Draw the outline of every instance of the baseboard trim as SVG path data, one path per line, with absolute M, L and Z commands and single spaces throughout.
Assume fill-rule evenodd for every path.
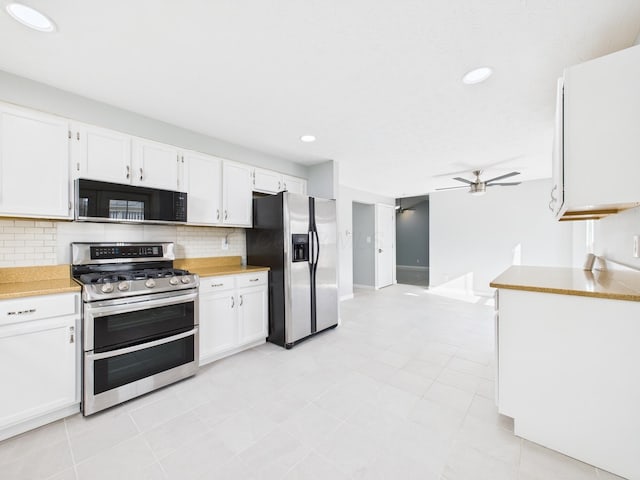
M 355 284 L 353 284 L 354 289 L 355 288 L 366 289 L 375 289 L 375 287 L 371 285 Z
M 354 294 L 352 293 L 350 294 L 348 294 L 340 296 L 340 301 L 349 300 L 354 298 Z

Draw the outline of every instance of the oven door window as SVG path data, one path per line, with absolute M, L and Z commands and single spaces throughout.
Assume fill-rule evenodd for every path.
M 94 395 L 96 395 L 139 380 L 152 376 L 156 374 L 194 361 L 194 334 L 168 343 L 129 353 L 101 359 L 94 361 Z
M 94 352 L 99 353 L 135 345 L 187 331 L 193 328 L 195 321 L 195 316 L 194 312 L 195 302 L 190 302 L 174 304 L 158 307 L 119 313 L 115 313 L 94 318 Z

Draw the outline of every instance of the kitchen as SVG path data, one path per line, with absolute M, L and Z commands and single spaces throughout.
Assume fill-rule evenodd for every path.
M 95 164 L 81 161 L 79 168 L 74 160 L 69 161 L 71 172 L 51 167 L 50 163 L 37 172 L 23 169 L 26 167 L 9 163 L 3 165 L 2 181 L 3 202 L 19 198 L 13 205 L 8 204 L 7 210 L 2 211 L 7 218 L 2 220 L 4 267 L 30 267 L 39 265 L 68 265 L 73 262 L 70 255 L 70 244 L 75 242 L 95 242 L 95 241 L 122 242 L 172 242 L 175 244 L 175 259 L 225 257 L 232 256 L 247 258 L 247 248 L 245 244 L 245 226 L 250 226 L 239 216 L 229 226 L 219 227 L 222 222 L 212 220 L 209 226 L 202 226 L 201 221 L 193 225 L 145 225 L 106 224 L 93 222 L 58 221 L 68 215 L 68 198 L 73 198 L 69 190 L 71 183 L 51 181 L 57 176 L 78 175 L 72 170 L 86 174 L 96 165 L 100 168 L 108 165 L 119 178 L 127 174 L 127 164 L 132 170 L 128 173 L 141 176 L 154 181 L 176 183 L 182 178 L 194 183 L 201 182 L 208 174 L 187 175 L 180 173 L 178 164 L 177 178 L 169 178 L 163 173 L 154 179 L 154 162 L 149 168 L 132 163 L 143 157 L 145 147 L 164 152 L 168 149 L 177 154 L 164 155 L 174 162 L 184 154 L 195 158 L 192 162 L 187 157 L 185 162 L 206 168 L 210 162 L 197 161 L 203 156 L 221 159 L 222 165 L 228 165 L 233 168 L 228 178 L 235 174 L 244 175 L 242 166 L 247 166 L 250 173 L 252 169 L 268 173 L 271 178 L 275 178 L 275 189 L 279 190 L 277 182 L 285 183 L 288 179 L 307 181 L 306 189 L 313 196 L 322 198 L 336 198 L 338 203 L 338 258 L 340 298 L 347 299 L 354 293 L 349 280 L 349 266 L 351 262 L 350 213 L 345 213 L 351 209 L 351 201 L 394 204 L 394 197 L 399 196 L 404 192 L 411 193 L 413 186 L 407 182 L 406 189 L 393 193 L 382 183 L 372 183 L 370 188 L 365 188 L 359 178 L 365 170 L 376 170 L 380 158 L 370 154 L 371 166 L 365 163 L 351 165 L 346 154 L 339 158 L 338 154 L 322 149 L 322 141 L 336 134 L 315 129 L 313 131 L 309 129 L 317 125 L 304 118 L 296 118 L 296 127 L 304 129 L 296 133 L 296 144 L 286 155 L 264 144 L 242 141 L 236 132 L 233 135 L 219 118 L 209 136 L 197 133 L 204 128 L 196 124 L 199 108 L 188 109 L 176 103 L 165 107 L 155 96 L 154 101 L 145 108 L 141 106 L 145 95 L 151 95 L 156 88 L 153 83 L 132 87 L 133 82 L 139 82 L 144 76 L 143 68 L 135 64 L 135 57 L 115 59 L 123 62 L 118 70 L 113 67 L 119 63 L 108 63 L 115 60 L 101 57 L 106 66 L 96 71 L 95 76 L 71 75 L 73 65 L 67 65 L 68 68 L 58 68 L 57 66 L 47 66 L 46 63 L 40 64 L 45 75 L 27 69 L 36 69 L 38 62 L 33 62 L 30 67 L 20 65 L 21 48 L 18 53 L 10 50 L 6 43 L 0 56 L 3 59 L 0 67 L 8 71 L 0 73 L 1 100 L 8 104 L 7 109 L 23 108 L 44 115 L 53 115 L 54 117 L 66 119 L 64 131 L 69 130 L 73 138 L 65 140 L 69 142 L 71 154 L 66 156 L 67 159 L 88 159 L 87 152 L 92 150 L 82 149 L 88 133 L 97 140 L 100 147 L 92 152 L 98 152 L 94 158 L 99 161 Z M 530 181 L 534 186 L 539 182 L 540 188 L 529 187 L 534 190 L 546 190 L 546 196 L 551 188 L 546 180 L 536 180 L 550 177 L 550 152 L 551 151 L 549 129 L 552 127 L 554 103 L 552 97 L 555 97 L 554 79 L 561 75 L 562 68 L 631 46 L 639 28 L 633 20 L 636 12 L 630 3 L 625 11 L 622 7 L 617 10 L 614 23 L 611 19 L 607 25 L 607 32 L 613 32 L 606 37 L 609 40 L 596 42 L 596 36 L 585 40 L 577 27 L 568 34 L 572 41 L 582 41 L 585 46 L 580 55 L 568 56 L 572 60 L 554 59 L 555 72 L 547 90 L 553 91 L 546 96 L 542 116 L 545 119 L 543 136 L 539 137 L 549 143 L 541 141 L 534 148 L 536 155 L 538 150 L 541 151 L 540 158 L 546 158 L 526 170 L 523 168 L 524 188 Z M 636 260 L 630 259 L 629 248 L 626 246 L 630 237 L 636 234 L 633 227 L 636 214 L 635 208 L 598 221 L 595 233 L 596 253 L 635 266 Z M 37 49 L 44 57 L 57 58 L 51 49 L 62 48 L 57 43 L 66 41 L 67 32 L 80 27 L 82 22 L 72 22 L 73 14 L 68 17 L 69 12 L 64 13 L 66 7 L 58 6 L 61 9 L 56 15 L 55 11 L 47 11 L 58 23 L 59 32 L 48 37 L 33 37 L 33 35 L 45 35 L 28 31 L 23 26 L 11 23 L 12 19 L 3 12 L 2 29 L 14 35 L 16 39 L 25 39 L 21 42 L 25 49 L 31 48 L 34 51 L 24 49 L 35 55 Z M 291 376 L 297 367 L 290 365 L 288 361 L 275 360 L 280 351 L 273 352 L 266 349 L 268 361 L 258 355 L 259 351 L 235 355 L 218 362 L 214 361 L 208 370 L 224 377 L 228 375 L 220 372 L 220 367 L 227 364 L 229 372 L 238 372 L 241 379 L 244 376 L 255 381 L 255 393 L 267 388 L 254 373 L 262 371 L 261 359 L 273 367 L 274 362 Z M 321 455 L 316 456 L 315 450 L 311 452 L 302 450 L 292 456 L 290 467 L 316 465 L 335 468 L 335 463 L 341 466 L 337 469 L 342 473 L 353 474 L 352 466 L 346 458 L 341 464 L 339 452 L 322 449 Z M 471 147 L 469 153 L 461 151 L 456 156 L 450 158 L 450 163 L 439 165 L 438 168 L 421 177 L 415 173 L 408 175 L 417 178 L 415 181 L 422 184 L 418 188 L 422 189 L 420 193 L 431 191 L 436 185 L 426 185 L 434 181 L 432 175 L 462 169 L 462 166 L 450 165 L 453 161 L 470 162 L 473 155 Z M 247 137 L 262 138 L 259 130 L 264 129 L 268 135 L 277 138 L 278 134 L 271 129 L 276 126 L 269 125 L 269 121 L 253 122 L 249 114 L 235 122 L 245 128 Z M 325 338 L 335 338 L 335 335 L 349 333 L 353 336 L 354 328 L 347 327 L 349 319 L 345 319 L 345 329 L 341 332 L 341 327 L 309 342 L 307 348 L 319 349 L 320 345 L 329 349 L 333 348 L 326 345 Z M 257 468 L 261 464 L 257 450 L 255 459 L 250 461 L 236 453 L 242 447 L 251 448 L 247 441 L 239 442 L 232 451 L 235 453 L 224 460 L 237 465 L 237 462 L 249 463 Z M 176 82 L 181 73 L 180 68 L 168 68 L 158 57 L 148 63 L 157 75 L 170 71 L 170 80 Z M 28 187 L 37 191 L 47 192 L 46 201 L 32 207 L 32 199 L 16 179 L 30 178 Z M 519 152 L 502 152 L 494 150 L 490 153 L 483 153 L 477 164 L 488 164 L 516 155 Z M 481 90 L 462 89 L 468 87 L 460 85 L 455 94 L 460 96 L 463 106 L 475 103 L 472 97 Z M 135 93 L 128 103 L 124 100 L 127 96 L 126 88 L 118 87 L 123 85 L 123 80 L 114 76 L 116 71 L 126 72 L 131 77 L 131 84 L 127 83 Z M 82 457 L 82 461 L 72 462 L 70 478 L 87 476 L 86 467 L 76 467 L 76 463 L 88 462 L 92 457 Z M 234 107 L 240 111 L 248 112 L 240 107 L 250 108 L 256 97 L 235 97 Z M 511 259 L 507 263 L 502 258 L 490 266 L 492 269 L 499 269 L 484 283 L 483 288 L 488 289 L 486 285 L 511 263 Z M 401 169 L 378 168 L 387 177 L 386 181 L 400 185 L 401 182 L 397 177 Z M 445 278 L 454 279 L 461 273 L 447 265 L 440 278 L 435 270 L 436 281 L 446 283 Z M 147 397 L 165 400 L 169 406 L 175 399 L 170 389 L 168 394 L 163 389 Z M 260 423 L 254 409 L 243 413 L 247 426 Z M 479 199 L 481 202 L 494 194 L 504 195 L 503 200 L 516 199 L 518 193 L 489 191 L 485 197 Z M 303 25 L 316 27 L 322 23 L 322 12 L 313 12 L 319 16 L 317 20 L 314 17 L 305 18 Z M 193 88 L 193 92 L 200 92 L 188 98 L 197 105 L 205 96 L 202 85 Z M 317 135 L 316 143 L 304 144 L 298 141 L 297 137 L 309 133 Z M 562 237 L 565 241 L 583 226 L 557 227 L 565 230 Z M 581 266 L 585 252 L 575 251 L 576 261 L 564 259 L 566 264 Z M 208 208 L 213 208 L 214 218 L 217 218 L 212 202 L 223 202 L 220 190 L 214 195 L 217 198 L 204 200 Z M 374 21 L 373 13 L 367 9 L 361 27 L 364 30 L 362 33 L 373 33 L 367 30 L 367 21 Z M 378 125 L 368 122 L 365 128 L 375 131 L 384 128 L 393 130 L 393 127 L 385 122 Z M 75 420 L 61 422 L 63 429 L 75 428 L 82 430 L 82 425 Z M 301 402 L 295 396 L 284 396 L 285 404 L 290 405 L 292 410 Z M 527 255 L 531 254 L 526 242 L 529 240 L 523 237 L 522 263 L 527 263 Z M 292 445 L 291 439 L 279 430 L 274 430 L 280 435 L 272 438 L 279 438 L 283 445 Z M 365 390 L 371 385 L 359 376 L 350 388 L 355 388 L 354 384 Z M 233 63 L 228 52 L 219 52 L 219 58 L 239 69 L 239 65 Z M 150 409 L 145 415 L 150 415 L 147 420 L 137 417 L 141 425 L 160 427 L 151 421 Z M 105 87 L 104 92 L 94 94 L 85 82 Z M 100 158 L 100 152 L 105 152 L 105 144 L 114 147 L 109 151 L 109 163 Z M 315 100 L 309 100 L 313 110 L 320 112 L 327 109 Z M 303 351 L 294 347 L 289 353 L 308 366 L 299 352 Z M 354 353 L 344 353 L 341 357 L 345 362 L 352 362 L 357 346 L 353 345 Z M 344 35 L 348 31 L 347 24 L 335 25 L 338 35 Z M 355 314 L 348 305 L 351 300 L 342 302 L 341 312 Z M 387 361 L 392 361 L 391 358 L 399 362 L 397 355 L 402 355 L 402 352 L 388 352 Z M 114 153 L 119 155 L 118 158 L 129 158 L 129 163 L 114 162 Z M 170 473 L 162 466 L 160 472 L 154 471 L 161 479 Z M 375 140 L 368 147 L 370 151 L 383 148 Z M 470 138 L 470 145 L 486 147 L 487 144 Z M 175 53 L 176 46 L 164 45 L 166 54 Z M 167 164 L 158 171 L 173 172 L 175 163 L 169 167 Z M 444 200 L 449 193 L 435 194 L 431 198 Z M 538 20 L 543 13 L 531 7 L 533 16 Z M 217 13 L 221 19 L 230 14 L 230 11 L 224 9 Z M 78 84 L 65 83 L 64 76 L 68 74 Z M 280 111 L 284 119 L 292 112 L 275 109 L 269 112 Z M 480 15 L 478 18 L 487 18 L 472 9 L 469 10 L 473 14 L 468 19 L 475 18 L 473 15 Z M 247 37 L 254 40 L 239 47 L 255 46 L 255 37 Z M 412 116 L 415 112 L 411 104 L 404 104 Z M 286 158 L 303 159 L 309 163 L 297 163 Z M 283 414 L 276 409 L 271 414 L 278 419 Z M 356 89 L 352 93 L 353 102 L 360 98 Z M 320 375 L 317 388 L 328 380 Z M 253 18 L 250 24 L 257 29 L 260 22 Z M 384 369 L 382 366 L 377 373 L 372 371 L 367 372 L 370 375 L 380 375 Z M 278 88 L 272 88 L 276 98 L 281 101 Z M 272 57 L 264 62 L 278 62 L 283 59 Z M 458 252 L 458 257 L 471 256 L 470 252 Z M 341 411 L 333 411 L 332 418 L 340 418 Z M 129 21 L 144 13 L 136 10 Z M 538 255 L 538 264 L 544 265 L 544 256 Z M 209 111 L 215 111 L 218 105 L 212 104 L 207 107 Z M 122 422 L 130 426 L 126 418 L 115 415 Z M 123 153 L 122 144 L 129 145 L 130 150 Z M 270 12 L 265 12 L 270 21 L 276 21 Z M 62 213 L 43 213 L 43 208 Z M 544 209 L 549 201 L 548 197 L 541 202 Z M 398 154 L 407 154 L 396 144 Z M 223 409 L 224 400 L 217 398 L 218 404 Z M 64 464 L 60 472 L 69 470 L 69 465 Z M 100 172 L 101 178 L 112 173 L 104 171 Z M 490 217 L 495 210 L 485 212 L 485 217 Z M 444 257 L 439 254 L 431 255 L 436 260 Z M 272 473 L 277 476 L 284 476 L 288 472 Z M 357 302 L 361 292 L 357 292 L 353 301 Z M 411 342 L 407 345 L 407 351 L 415 347 Z M 246 358 L 246 365 L 239 364 L 241 358 Z M 464 71 L 456 72 L 455 78 L 458 79 Z M 457 24 L 453 19 L 445 16 L 451 24 Z M 224 105 L 224 100 L 217 97 L 220 106 Z M 145 402 L 136 404 L 141 411 Z M 446 234 L 447 224 L 439 234 Z M 60 423 L 54 423 L 52 429 L 59 428 Z M 121 91 L 121 99 L 117 99 L 116 92 Z M 10 213 L 23 209 L 20 215 Z M 138 444 L 139 449 L 145 450 L 144 444 Z M 231 115 L 227 120 L 230 125 L 233 123 Z M 27 207 L 36 209 L 29 212 L 24 210 Z M 432 360 L 443 358 L 434 354 Z M 381 80 L 383 83 L 391 80 L 383 77 Z M 393 153 L 386 153 L 388 158 L 393 158 Z M 354 141 L 354 144 L 362 143 L 363 139 Z M 211 412 L 202 412 L 202 415 L 212 415 Z M 175 99 L 167 98 L 167 102 L 175 102 Z M 116 448 L 120 443 L 108 444 Z M 34 271 L 29 271 L 29 276 L 34 277 Z M 597 16 L 594 12 L 599 10 L 586 10 Z M 338 161 L 326 160 L 327 158 L 336 158 Z M 50 472 L 52 476 L 59 473 L 58 471 Z M 181 129 L 170 124 L 182 125 Z M 213 137 L 225 138 L 224 142 Z M 237 189 L 230 189 L 230 192 L 237 193 Z M 250 374 L 247 370 L 250 367 L 254 369 Z M 520 6 L 526 12 L 529 7 Z M 9 276 L 8 282 L 16 282 Z M 234 79 L 247 78 L 240 75 Z M 269 375 L 271 380 L 281 382 Z M 400 122 L 399 117 L 390 117 Z M 517 160 L 508 165 L 517 165 Z M 466 214 L 464 209 L 460 213 L 461 216 Z M 102 24 L 99 29 L 108 28 Z M 148 462 L 162 465 L 162 462 Z M 122 68 L 125 63 L 130 68 Z M 483 83 L 475 87 L 483 88 Z M 249 182 L 249 190 L 254 190 Z M 389 294 L 381 290 L 381 295 Z M 63 51 L 76 51 L 71 48 Z M 222 207 L 220 214 L 225 215 Z M 461 63 L 470 64 L 470 60 Z M 442 65 L 445 71 L 448 65 Z M 133 112 L 142 112 L 145 116 Z M 154 158 L 163 158 L 162 154 Z M 426 366 L 423 372 L 427 376 Z M 388 393 L 396 390 L 384 390 Z M 275 431 L 269 430 L 269 436 Z M 583 23 L 580 28 L 587 28 Z M 104 38 L 111 38 L 105 33 Z M 536 169 L 543 173 L 536 174 Z M 370 118 L 381 118 L 375 115 Z M 626 16 L 620 14 L 624 10 Z M 143 168 L 143 172 L 139 172 L 139 168 Z M 360 326 L 358 322 L 351 324 Z M 611 27 L 612 21 L 616 28 Z M 367 369 L 362 365 L 358 368 Z M 381 51 L 383 55 L 389 52 Z M 491 86 L 491 80 L 486 85 Z M 478 132 L 481 135 L 488 132 Z M 271 153 L 261 153 L 269 150 Z M 497 228 L 509 229 L 503 226 Z M 375 303 L 375 298 L 369 299 Z M 441 183 L 442 186 L 451 184 Z M 129 137 L 123 141 L 122 137 Z M 470 262 L 476 261 L 473 257 Z M 359 353 L 364 353 L 364 348 Z M 108 92 L 112 90 L 112 96 Z

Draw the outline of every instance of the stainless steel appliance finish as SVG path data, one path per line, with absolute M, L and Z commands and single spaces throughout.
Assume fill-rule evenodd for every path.
M 182 270 L 173 269 L 174 248 L 172 243 L 73 243 L 72 248 L 72 271 L 75 279 L 82 284 L 83 310 L 83 392 L 82 409 L 85 416 L 143 394 L 196 373 L 199 355 L 198 300 L 198 277 Z
M 286 192 L 273 196 L 254 198 L 254 228 L 247 231 L 247 259 L 249 264 L 270 266 L 270 298 L 269 341 L 288 348 L 312 335 L 337 325 L 338 319 L 336 208 L 335 201 L 315 198 Z

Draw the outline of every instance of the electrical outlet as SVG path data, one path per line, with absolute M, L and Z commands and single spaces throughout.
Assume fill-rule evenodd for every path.
M 223 238 L 222 237 L 222 242 L 221 246 L 222 250 L 228 250 L 229 246 L 228 242 L 226 238 L 227 237 Z
M 633 238 L 633 257 L 638 258 L 640 257 L 640 235 L 634 235 Z

